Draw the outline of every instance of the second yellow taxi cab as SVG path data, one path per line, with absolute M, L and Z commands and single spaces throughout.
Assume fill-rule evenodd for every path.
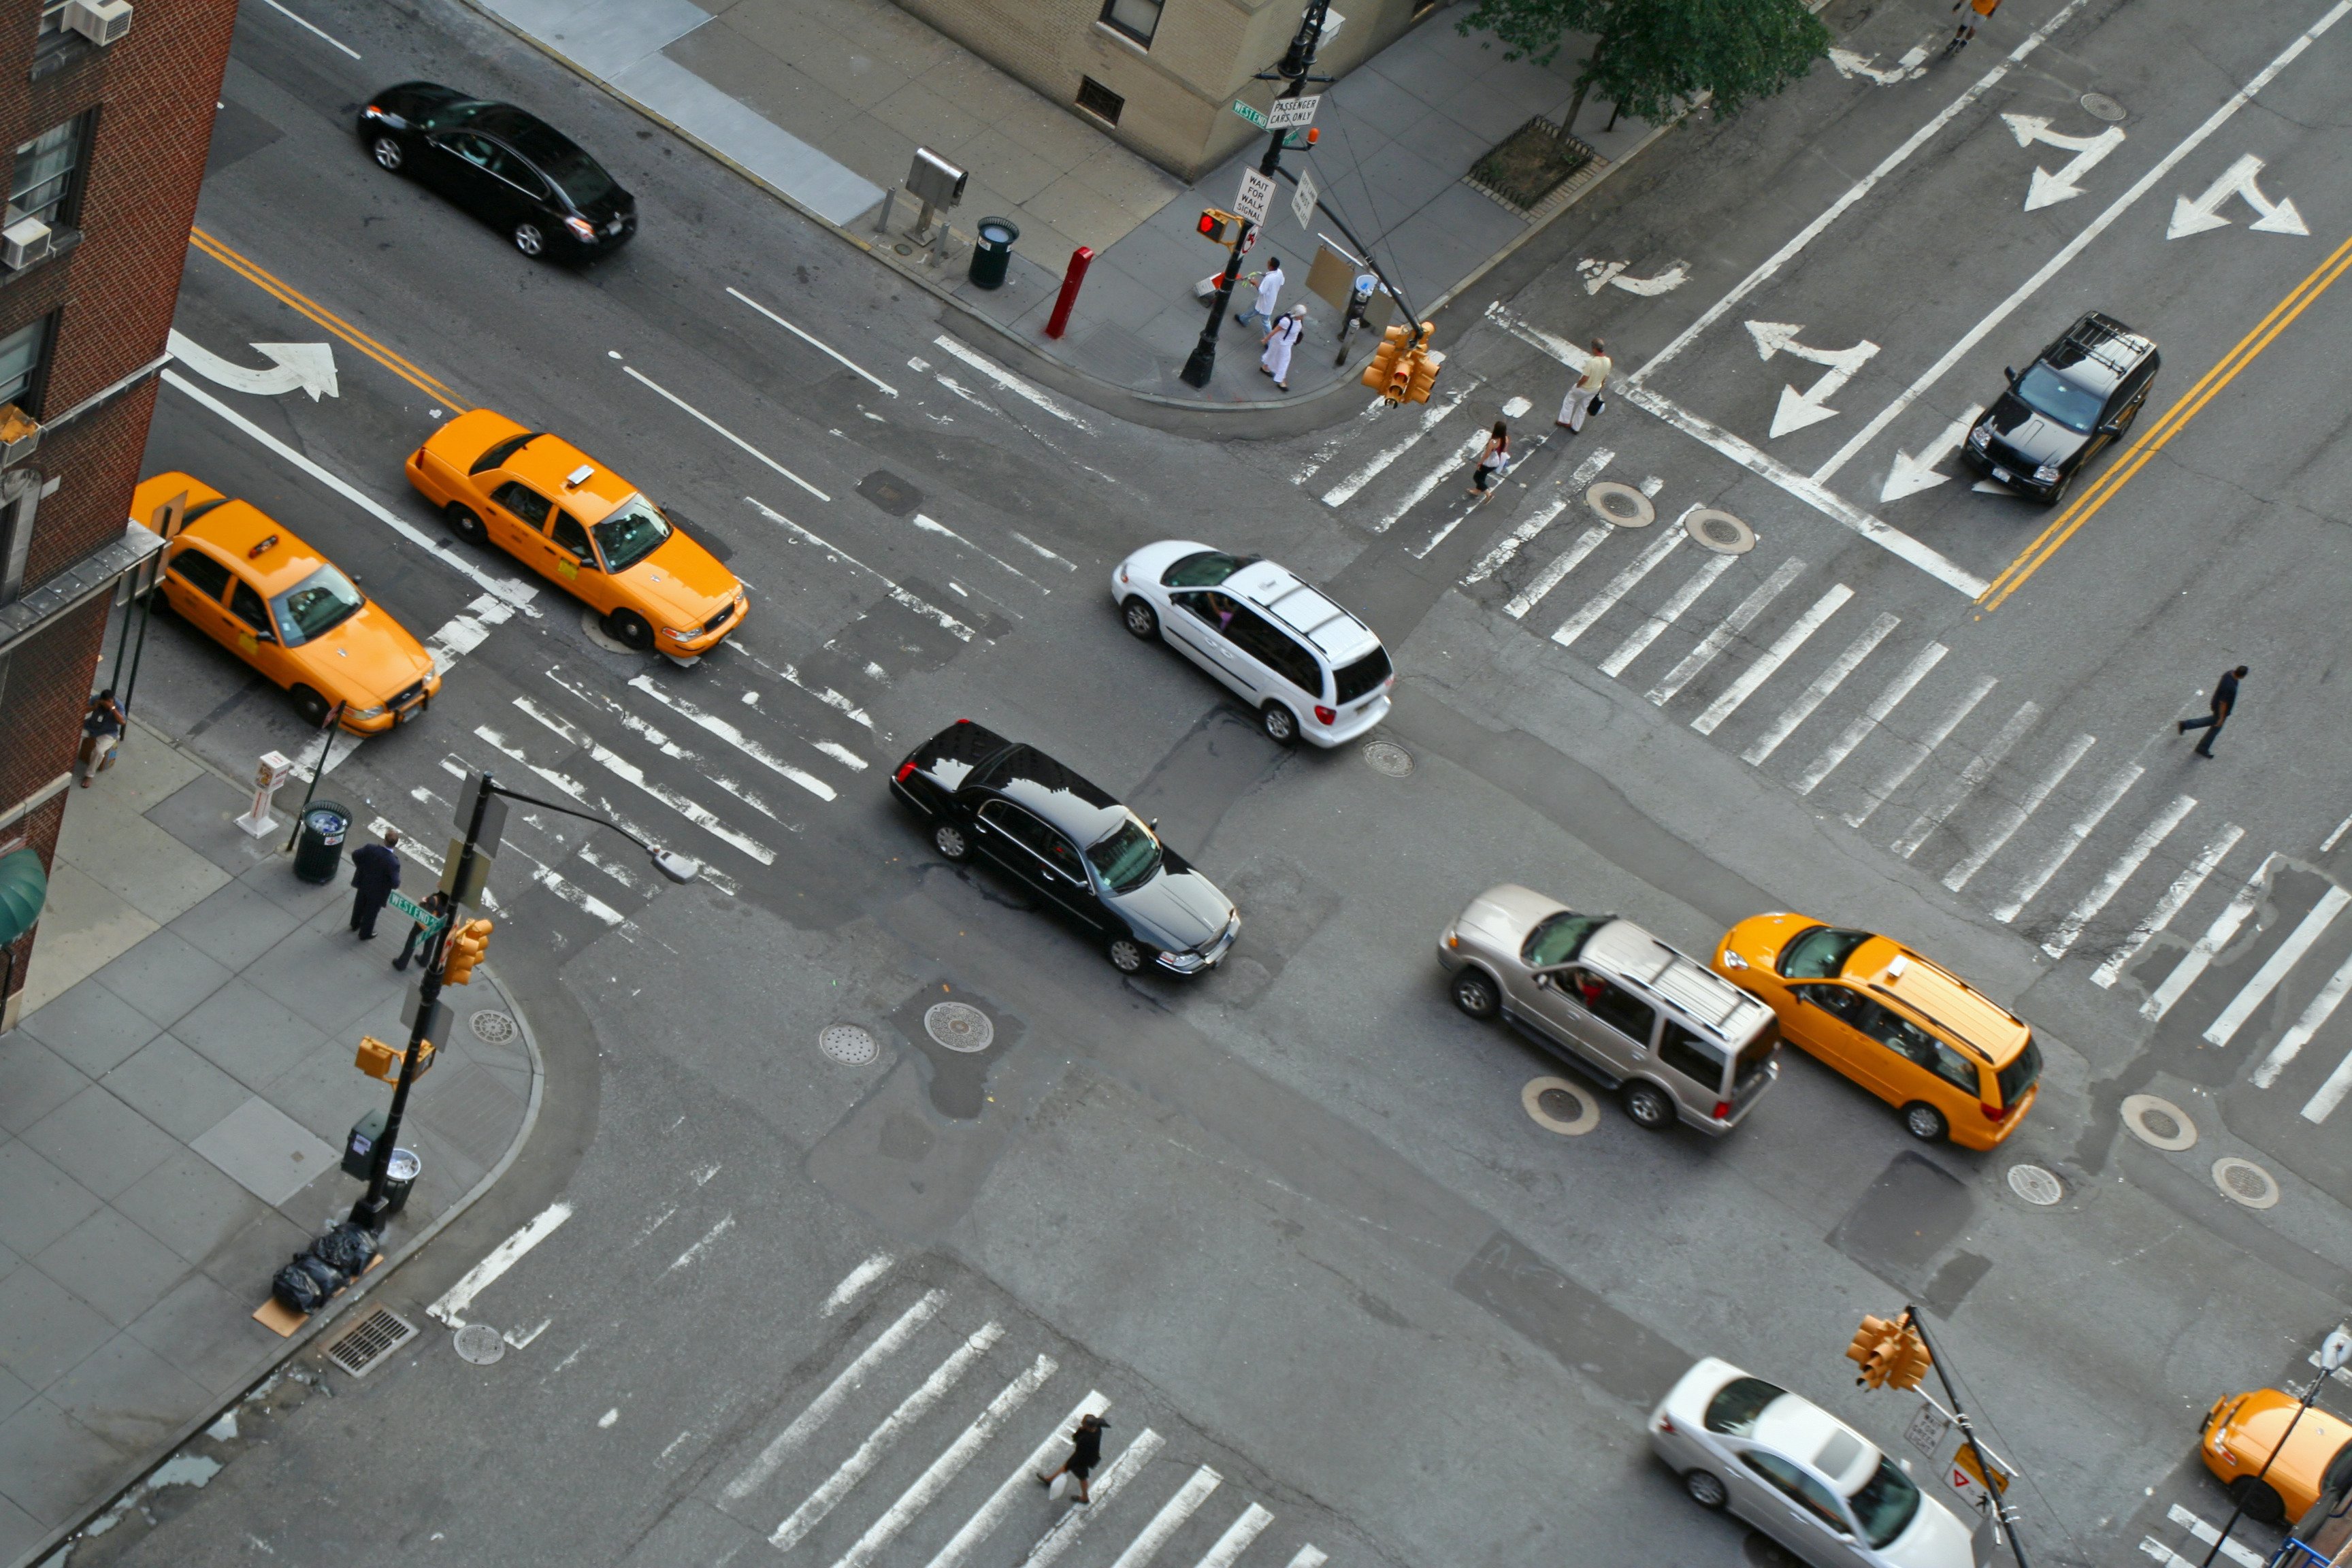
M 147 479 L 134 491 L 131 517 L 143 524 L 169 529 L 161 587 L 171 609 L 290 694 L 304 721 L 322 727 L 341 704 L 342 728 L 362 734 L 376 734 L 422 714 L 442 684 L 432 658 L 413 635 L 312 546 L 249 503 L 231 498 L 181 471 Z
M 633 650 L 659 652 L 678 663 L 690 664 L 740 624 L 749 609 L 744 587 L 719 560 L 622 477 L 554 435 L 533 431 L 489 409 L 475 409 L 440 426 L 410 458 L 405 468 L 412 485 L 442 510 L 452 531 L 471 542 L 495 544 L 599 611 L 606 633 Z
M 2352 1425 L 2315 1406 L 2296 1418 L 2297 1398 L 2290 1393 L 2265 1388 L 2216 1400 L 2204 1421 L 2200 1447 L 2200 1458 L 2251 1518 L 2273 1526 L 2297 1520 L 2317 1501 L 2330 1468 L 2352 1449 Z
M 2042 1061 L 2030 1026 L 1954 974 L 1885 936 L 1832 927 L 1800 914 L 1781 912 L 1755 916 L 1727 931 L 1713 962 L 1717 973 L 1773 1007 L 1785 1038 L 1899 1110 L 1907 1131 L 1923 1141 L 1943 1140 L 1979 1152 L 1998 1146 L 2014 1131 L 2035 1098 Z

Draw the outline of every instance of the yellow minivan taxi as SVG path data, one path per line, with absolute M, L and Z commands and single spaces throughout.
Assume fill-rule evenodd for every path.
M 168 472 L 144 480 L 134 491 L 131 517 L 145 525 L 161 521 L 173 528 L 164 551 L 162 589 L 171 609 L 290 694 L 304 721 L 322 727 L 341 703 L 342 728 L 360 734 L 380 733 L 423 713 L 442 684 L 430 655 L 402 625 L 299 536 L 247 502 L 231 499 L 184 472 Z M 184 496 L 178 521 L 172 525 L 169 508 Z
M 1830 927 L 1802 915 L 1782 912 L 1755 916 L 1727 931 L 1712 964 L 1717 973 L 1773 1007 L 1785 1038 L 1899 1110 L 1907 1131 L 1923 1141 L 1943 1140 L 1979 1152 L 1996 1147 L 2015 1131 L 2036 1095 L 2042 1058 L 2029 1026 L 1954 974 L 1886 937 Z
M 623 478 L 554 435 L 532 431 L 489 409 L 475 409 L 442 426 L 406 461 L 411 485 L 441 510 L 452 531 L 470 542 L 494 544 L 599 611 L 607 634 L 637 652 L 658 651 L 677 663 L 690 664 L 741 624 L 749 606 L 744 587 L 719 561 Z
M 2295 1417 L 2299 1402 L 2293 1394 L 2268 1388 L 2218 1399 L 2209 1412 L 2201 1434 L 2200 1458 L 2251 1518 L 2273 1526 L 2299 1519 L 2318 1499 L 2328 1470 L 2352 1446 L 2352 1425 L 2315 1406 Z

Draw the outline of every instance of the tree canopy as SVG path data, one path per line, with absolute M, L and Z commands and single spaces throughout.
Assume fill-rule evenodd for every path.
M 1597 92 L 1619 111 L 1658 124 L 1672 117 L 1677 104 L 1708 92 L 1715 113 L 1727 117 L 1753 100 L 1773 95 L 1803 76 L 1832 43 L 1827 28 L 1798 0 L 1479 0 L 1456 30 L 1490 32 L 1504 47 L 1506 58 L 1549 65 L 1573 33 L 1591 34 L 1594 41 L 1577 78 L 1570 122 L 1588 91 Z

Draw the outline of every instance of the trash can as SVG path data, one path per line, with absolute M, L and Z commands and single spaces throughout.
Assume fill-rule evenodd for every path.
M 417 1155 L 410 1149 L 394 1147 L 387 1170 L 385 1216 L 397 1215 L 404 1209 L 411 1189 L 421 1170 L 421 1163 Z
M 367 1112 L 350 1129 L 341 1167 L 344 1174 L 364 1181 L 371 1176 L 373 1166 L 373 1153 L 376 1142 L 382 1136 L 388 1119 L 386 1111 L 380 1108 Z
M 315 884 L 327 884 L 336 878 L 351 821 L 350 810 L 337 802 L 315 801 L 303 812 L 293 868 L 298 879 Z
M 1006 279 L 1013 245 L 1020 236 L 1017 226 L 1003 217 L 989 216 L 980 221 L 969 272 L 970 280 L 977 286 L 992 289 L 1002 287 Z

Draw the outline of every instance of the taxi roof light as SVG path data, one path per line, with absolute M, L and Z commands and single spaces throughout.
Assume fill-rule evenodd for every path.
M 249 560 L 254 560 L 278 546 L 280 542 L 280 536 L 273 532 L 262 539 L 248 550 L 247 556 Z
M 593 477 L 595 470 L 593 465 L 584 463 L 567 474 L 564 483 L 567 489 L 574 489 L 584 484 Z

